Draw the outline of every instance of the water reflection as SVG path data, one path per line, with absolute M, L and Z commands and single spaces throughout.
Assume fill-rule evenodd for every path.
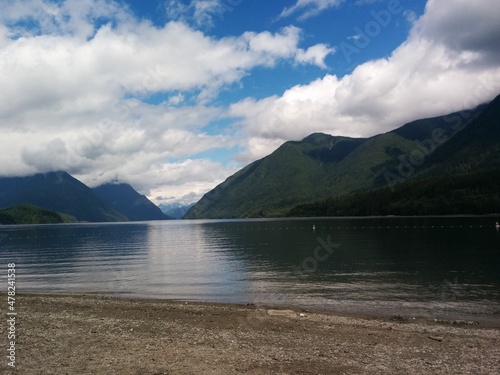
M 228 249 L 224 238 L 219 238 L 211 232 L 207 233 L 203 225 L 190 225 L 186 222 L 176 222 L 170 225 L 151 224 L 147 246 L 149 252 L 148 265 L 148 277 L 144 279 L 148 288 L 148 293 L 155 293 L 167 295 L 171 298 L 206 299 L 213 299 L 225 300 L 242 286 L 237 285 L 240 280 L 237 270 L 231 258 L 226 255 Z
M 139 296 L 219 301 L 296 304 L 319 307 L 371 306 L 378 309 L 406 305 L 410 308 L 457 309 L 495 314 L 500 313 L 500 236 L 494 227 L 495 218 L 372 218 L 368 219 L 189 221 L 114 224 L 92 224 L 9 227 L 0 228 L 2 237 L 0 259 L 3 263 L 18 262 L 19 286 L 23 290 L 50 291 L 97 291 Z M 325 251 L 325 243 L 337 245 Z

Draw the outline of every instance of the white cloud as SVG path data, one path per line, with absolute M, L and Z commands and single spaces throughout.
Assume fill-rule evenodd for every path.
M 94 0 L 50 2 L 40 0 L 4 1 L 0 21 L 0 129 L 0 166 L 0 175 L 20 175 L 63 169 L 87 182 L 107 182 L 117 176 L 144 192 L 151 190 L 157 195 L 197 193 L 214 186 L 236 168 L 202 159 L 182 160 L 211 150 L 234 147 L 238 143 L 227 134 L 208 134 L 203 129 L 211 123 L 225 117 L 224 109 L 209 104 L 222 88 L 241 83 L 241 79 L 256 67 L 272 67 L 281 62 L 323 65 L 327 47 L 300 50 L 301 29 L 288 27 L 276 32 L 247 32 L 240 36 L 221 38 L 210 37 L 181 22 L 171 22 L 161 27 L 137 19 L 114 1 Z M 196 1 L 199 15 L 212 9 L 209 1 Z M 164 101 L 157 105 L 149 105 L 143 101 L 156 95 Z
M 410 37 L 389 58 L 371 61 L 356 68 L 352 74 L 342 77 L 329 74 L 308 84 L 292 87 L 281 95 L 257 100 L 249 97 L 226 108 L 211 101 L 222 89 L 235 86 L 256 67 L 273 68 L 284 62 L 294 65 L 308 64 L 326 68 L 325 58 L 335 53 L 334 58 L 345 58 L 342 52 L 321 44 L 300 48 L 302 30 L 292 26 L 273 32 L 247 32 L 239 36 L 223 38 L 210 37 L 182 22 L 172 22 L 160 27 L 138 19 L 111 0 L 93 0 L 50 2 L 39 0 L 3 1 L 0 16 L 0 166 L 0 175 L 21 175 L 63 168 L 91 186 L 117 178 L 152 196 L 199 196 L 222 181 L 238 168 L 195 156 L 216 149 L 242 148 L 238 161 L 249 162 L 268 154 L 286 140 L 302 138 L 313 132 L 321 131 L 337 135 L 367 136 L 389 130 L 408 121 L 471 107 L 492 98 L 500 92 L 500 31 L 497 21 L 500 17 L 500 2 L 492 0 L 478 0 L 471 5 L 461 0 L 430 0 L 422 17 L 414 21 Z M 336 1 L 299 1 L 288 11 L 303 18 L 340 3 Z M 234 118 L 235 124 L 218 133 L 209 130 L 210 123 Z M 203 13 L 215 16 L 211 3 L 198 1 L 199 19 Z M 35 32 L 19 20 L 37 21 Z M 161 101 L 157 106 L 145 103 L 150 97 Z
M 171 96 L 168 100 L 168 104 L 171 105 L 175 106 L 181 104 L 185 99 L 184 95 L 180 94 L 179 94 Z
M 199 197 L 219 183 L 228 176 L 236 172 L 235 168 L 224 166 L 217 162 L 204 159 L 187 159 L 177 162 L 165 163 L 161 161 L 145 163 L 143 162 L 148 162 L 147 158 L 141 159 L 139 158 L 132 161 L 124 168 L 116 170 L 105 170 L 99 174 L 75 174 L 79 179 L 90 186 L 96 186 L 111 181 L 116 178 L 120 181 L 126 181 L 139 191 L 144 194 L 148 195 L 152 199 L 163 196 L 178 197 L 184 197 L 188 191 L 193 197 Z M 144 168 L 145 164 L 149 167 Z
M 192 192 L 181 196 L 164 196 L 162 195 L 154 196 L 154 201 L 158 204 L 175 204 L 176 207 L 186 206 L 191 204 L 200 200 L 205 193 L 196 193 Z
M 297 52 L 296 61 L 302 64 L 312 64 L 316 65 L 321 68 L 326 69 L 327 67 L 324 60 L 329 54 L 333 54 L 336 50 L 327 46 L 323 44 L 319 44 L 309 48 L 305 51 L 300 48 Z
M 319 14 L 325 10 L 340 5 L 344 0 L 297 0 L 297 2 L 292 6 L 286 8 L 281 12 L 280 18 L 288 17 L 296 13 L 300 13 L 298 20 L 302 21 L 306 19 L 310 18 Z
M 64 1 L 57 3 L 41 0 L 3 0 L 0 15 L 1 22 L 10 26 L 10 37 L 27 37 L 35 35 L 42 35 L 67 34 L 82 38 L 86 38 L 92 36 L 96 30 L 96 20 L 105 23 L 123 22 L 129 20 L 130 14 L 117 3 L 109 0 L 94 0 Z
M 237 82 L 250 70 L 258 65 L 272 66 L 281 59 L 294 59 L 300 38 L 300 30 L 294 27 L 288 27 L 277 33 L 246 33 L 241 36 L 214 40 L 180 23 L 170 23 L 160 30 L 147 24 L 141 23 L 115 29 L 103 26 L 90 41 L 85 41 L 65 36 L 42 36 L 13 40 L 4 48 L 0 50 L 0 85 L 3 89 L 0 93 L 0 101 L 10 104 L 0 109 L 0 117 L 11 118 L 23 113 L 25 108 L 30 108 L 31 112 L 49 110 L 53 113 L 60 113 L 70 108 L 72 112 L 87 112 L 103 109 L 95 107 L 109 106 L 119 97 L 129 93 L 144 94 L 161 91 L 199 91 L 201 99 L 209 97 L 223 86 Z M 17 127 L 21 122 L 15 121 Z
M 170 0 L 165 1 L 165 10 L 168 17 L 172 20 L 186 22 L 194 25 L 198 27 L 213 27 L 216 20 L 221 20 L 224 13 L 233 9 L 231 6 L 220 0 Z
M 300 36 L 300 29 L 292 25 L 281 30 L 281 32 L 274 35 L 267 31 L 262 33 L 246 32 L 243 36 L 249 46 L 250 50 L 260 54 L 272 53 L 282 57 L 289 57 L 293 55 L 297 49 L 297 42 Z
M 450 3 L 445 4 L 442 0 L 428 0 L 425 15 L 419 20 L 414 30 L 414 36 L 422 38 L 436 43 L 440 43 L 457 52 L 468 51 L 481 53 L 481 57 L 489 59 L 492 64 L 498 65 L 500 61 L 500 2 L 491 0 L 480 0 L 472 2 L 461 0 L 454 0 Z
M 430 0 L 424 15 L 415 23 L 408 40 L 393 52 L 389 58 L 371 61 L 357 67 L 352 74 L 340 78 L 330 74 L 307 85 L 296 86 L 288 90 L 280 97 L 274 96 L 260 100 L 246 99 L 231 106 L 229 114 L 240 119 L 240 125 L 248 140 L 246 150 L 240 157 L 247 162 L 263 157 L 273 151 L 278 144 L 290 139 L 297 140 L 317 131 L 346 136 L 369 136 L 390 130 L 412 120 L 429 116 L 437 116 L 456 110 L 468 109 L 493 98 L 500 93 L 500 25 L 500 3 L 492 0 L 481 0 L 467 5 L 463 0 Z M 337 53 L 336 58 L 342 58 L 342 53 Z
M 413 24 L 418 18 L 417 14 L 413 11 L 409 10 L 405 10 L 403 13 L 403 14 L 406 18 L 409 23 L 409 24 Z
M 269 56 L 278 56 L 282 58 L 294 58 L 297 63 L 302 64 L 311 64 L 326 69 L 327 67 L 324 61 L 327 56 L 336 50 L 324 44 L 319 44 L 309 47 L 306 51 L 297 47 L 297 41 L 300 39 L 301 29 L 293 26 L 290 26 L 282 29 L 279 33 L 273 34 L 266 32 L 262 32 L 258 34 L 253 32 L 246 32 L 243 36 L 248 42 L 250 50 L 260 54 L 269 54 Z M 268 65 L 273 65 L 276 61 L 276 57 L 269 59 Z

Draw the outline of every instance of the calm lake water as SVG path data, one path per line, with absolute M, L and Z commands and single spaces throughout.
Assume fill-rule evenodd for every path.
M 500 321 L 500 233 L 495 228 L 496 217 L 448 217 L 444 218 L 368 218 L 265 220 L 185 221 L 108 224 L 79 224 L 0 227 L 0 263 L 5 270 L 8 263 L 16 262 L 17 292 L 101 292 L 137 297 L 300 306 L 338 311 L 377 314 L 399 314 L 443 318 L 470 318 Z M 6 271 L 2 277 L 2 291 L 7 289 Z

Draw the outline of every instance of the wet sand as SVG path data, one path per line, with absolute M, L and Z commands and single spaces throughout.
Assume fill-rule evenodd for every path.
M 476 325 L 469 321 L 438 321 L 397 317 L 365 317 L 306 311 L 302 309 L 277 309 L 273 307 L 115 298 L 101 295 L 53 295 L 17 294 L 16 299 L 16 369 L 9 368 L 6 347 L 0 365 L 0 373 L 37 374 L 200 374 L 204 375 L 239 374 L 500 374 L 500 331 L 499 327 Z M 7 343 L 8 324 L 4 318 L 1 332 L 2 342 Z M 3 316 L 7 316 L 7 296 L 1 293 Z

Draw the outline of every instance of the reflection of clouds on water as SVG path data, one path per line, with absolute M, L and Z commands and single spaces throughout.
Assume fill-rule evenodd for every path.
M 132 282 L 140 277 L 142 272 L 141 264 L 146 255 L 142 246 L 145 241 L 147 224 L 114 224 L 93 224 L 74 227 L 72 238 L 66 241 L 61 241 L 61 245 L 69 247 L 74 255 L 74 260 L 70 263 L 74 268 L 70 274 L 71 279 L 65 287 L 74 290 L 81 291 L 88 290 L 97 292 L 118 293 L 128 293 Z
M 345 311 L 392 311 L 394 315 L 417 311 L 471 311 L 500 311 L 500 280 L 496 260 L 500 237 L 491 227 L 491 219 L 475 218 L 442 218 L 314 219 L 315 231 L 311 229 L 313 220 L 176 221 L 117 224 L 83 224 L 52 226 L 0 228 L 0 262 L 21 260 L 24 274 L 22 282 L 24 290 L 59 291 L 99 291 L 149 297 L 207 301 L 253 303 L 259 306 L 296 306 Z M 327 246 L 321 246 L 320 238 Z
M 229 238 L 211 226 L 206 223 L 178 221 L 180 222 L 166 222 L 151 226 L 148 235 L 147 245 L 149 253 L 148 264 L 148 283 L 149 293 L 162 295 L 168 298 L 192 299 L 227 300 L 229 295 L 234 295 L 236 289 L 244 287 L 237 263 L 229 255 L 232 245 Z

